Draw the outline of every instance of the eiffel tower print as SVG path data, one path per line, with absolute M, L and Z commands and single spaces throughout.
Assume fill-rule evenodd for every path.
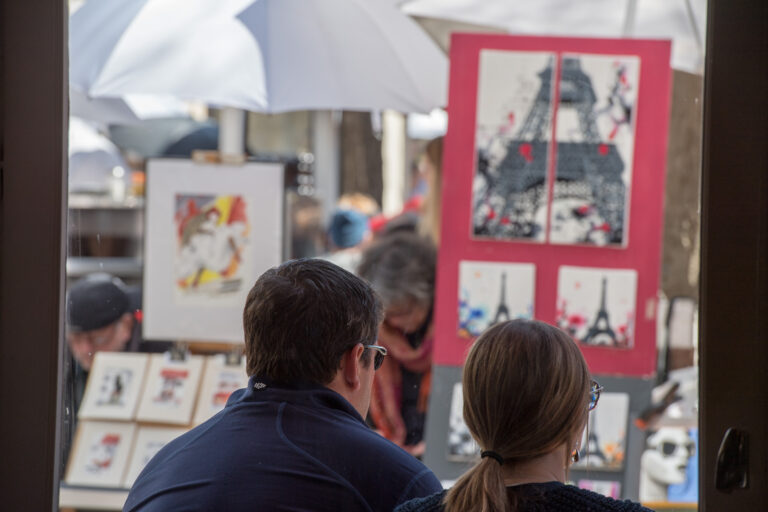
M 592 325 L 586 335 L 582 340 L 583 343 L 592 345 L 605 344 L 600 341 L 605 337 L 608 337 L 614 346 L 617 344 L 617 338 L 615 333 L 610 324 L 609 317 L 606 307 L 606 298 L 607 278 L 603 277 L 600 304 L 600 308 Z
M 492 324 L 493 325 L 500 323 L 502 321 L 507 321 L 511 319 L 510 313 L 506 304 L 506 272 L 503 272 L 501 278 L 501 288 L 500 299 L 494 320 Z
M 547 206 L 548 199 L 555 201 L 576 200 L 593 207 L 604 224 L 601 229 L 606 231 L 607 243 L 619 244 L 624 242 L 625 207 L 627 191 L 623 176 L 625 164 L 614 142 L 602 138 L 598 129 L 596 107 L 598 100 L 591 78 L 581 67 L 581 57 L 563 57 L 560 67 L 559 97 L 555 99 L 552 94 L 555 74 L 555 61 L 550 61 L 537 75 L 541 84 L 520 129 L 513 138 L 506 141 L 503 156 L 497 165 L 491 165 L 490 148 L 479 147 L 477 154 L 477 175 L 481 183 L 473 200 L 473 230 L 475 235 L 496 238 L 541 238 L 546 222 L 537 215 Z M 554 101 L 560 110 L 574 112 L 577 120 L 573 140 L 557 140 L 555 180 L 551 198 L 547 197 L 548 158 Z M 591 243 L 591 240 L 572 240 L 566 243 Z

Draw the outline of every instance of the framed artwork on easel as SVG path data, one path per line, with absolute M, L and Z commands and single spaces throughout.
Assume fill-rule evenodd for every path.
M 283 214 L 283 167 L 275 163 L 248 163 L 241 165 L 207 164 L 178 159 L 158 159 L 149 161 L 147 188 L 143 334 L 146 339 L 167 340 L 189 339 L 217 342 L 243 342 L 241 313 L 246 296 L 256 278 L 267 269 L 281 263 Z

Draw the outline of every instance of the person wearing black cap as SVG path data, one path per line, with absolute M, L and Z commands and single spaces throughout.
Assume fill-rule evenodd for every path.
M 68 381 L 72 387 L 71 398 L 74 412 L 78 411 L 89 372 L 96 352 L 162 352 L 169 347 L 169 343 L 147 343 L 142 340 L 140 331 L 141 309 L 141 292 L 139 288 L 129 288 L 119 279 L 108 274 L 92 274 L 74 283 L 67 292 L 66 324 L 66 338 L 68 347 L 74 361 L 70 361 L 69 372 L 73 375 Z
M 139 310 L 138 305 L 131 305 L 128 294 L 119 280 L 106 275 L 88 276 L 77 282 L 70 288 L 67 298 L 67 342 L 71 352 L 76 361 L 86 372 L 90 370 L 95 353 L 99 351 L 123 351 L 133 335 L 135 321 L 134 312 Z

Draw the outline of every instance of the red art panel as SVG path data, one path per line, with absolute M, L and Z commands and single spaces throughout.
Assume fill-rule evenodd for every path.
M 659 283 L 670 86 L 670 42 L 656 40 L 571 38 L 457 34 L 452 37 L 448 132 L 444 148 L 442 230 L 437 279 L 435 364 L 462 365 L 471 342 L 466 334 L 479 325 L 489 325 L 502 310 L 559 325 L 575 337 L 594 373 L 639 376 L 653 375 L 656 361 L 656 306 Z M 519 287 L 533 308 L 514 307 L 514 299 L 524 305 L 523 297 L 515 297 L 515 268 L 491 267 L 495 263 L 534 265 L 534 292 L 528 284 Z M 488 283 L 492 272 L 501 273 L 497 294 Z

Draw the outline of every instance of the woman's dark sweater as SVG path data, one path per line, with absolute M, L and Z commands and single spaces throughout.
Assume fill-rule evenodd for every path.
M 507 487 L 508 493 L 513 494 L 518 498 L 519 512 L 580 512 L 584 511 L 595 512 L 653 512 L 639 504 L 628 500 L 616 500 L 593 492 L 557 482 L 539 483 Z M 426 497 L 412 500 L 402 504 L 393 512 L 444 512 L 444 507 L 442 503 L 447 491 L 443 491 Z

